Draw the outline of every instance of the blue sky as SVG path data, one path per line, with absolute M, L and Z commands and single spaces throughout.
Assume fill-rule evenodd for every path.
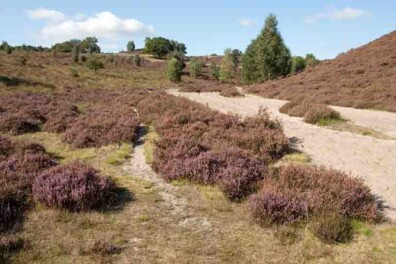
M 226 47 L 244 50 L 249 43 L 259 32 L 267 15 L 272 12 L 278 17 L 279 27 L 286 44 L 294 55 L 304 55 L 311 52 L 321 59 L 332 58 L 344 51 L 364 44 L 396 29 L 396 6 L 393 1 L 368 1 L 364 0 L 330 1 L 311 0 L 307 1 L 253 1 L 249 0 L 239 1 L 206 0 L 196 1 L 156 1 L 152 0 L 136 1 L 119 0 L 105 1 L 70 0 L 66 1 L 42 0 L 29 1 L 16 0 L 10 1 L 0 0 L 0 39 L 8 41 L 12 45 L 24 44 L 50 45 L 59 41 L 93 35 L 97 36 L 104 51 L 118 51 L 124 49 L 128 40 L 134 39 L 138 48 L 143 46 L 144 38 L 148 36 L 162 36 L 186 43 L 189 55 L 221 54 Z

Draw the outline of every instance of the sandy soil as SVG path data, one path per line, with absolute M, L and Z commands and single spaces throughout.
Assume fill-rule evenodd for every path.
M 396 140 L 383 140 L 342 131 L 337 131 L 304 123 L 301 118 L 293 117 L 279 113 L 278 109 L 285 101 L 273 99 L 268 99 L 252 95 L 246 95 L 242 98 L 225 98 L 216 93 L 181 93 L 177 90 L 169 90 L 170 94 L 182 96 L 209 106 L 220 111 L 234 113 L 247 116 L 256 114 L 260 107 L 266 107 L 271 114 L 282 121 L 285 133 L 299 150 L 308 154 L 314 163 L 331 167 L 342 170 L 363 178 L 370 186 L 373 192 L 385 202 L 385 215 L 396 221 Z M 360 125 L 370 127 L 392 136 L 396 135 L 396 114 L 367 110 L 362 110 L 339 107 L 335 107 L 343 116 Z

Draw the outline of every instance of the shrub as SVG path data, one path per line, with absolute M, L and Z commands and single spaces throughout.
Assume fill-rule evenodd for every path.
M 212 77 L 216 80 L 219 80 L 220 76 L 220 71 L 219 67 L 214 63 L 216 62 L 211 62 L 210 67 L 210 73 Z
M 228 89 L 224 89 L 220 92 L 220 96 L 221 95 L 225 97 L 244 97 L 244 95 L 239 92 L 236 87 L 231 87 Z
M 304 70 L 306 66 L 306 62 L 304 58 L 300 56 L 294 56 L 296 57 L 292 57 L 291 64 L 291 73 L 293 74 L 298 73 Z
M 79 61 L 80 52 L 80 48 L 79 45 L 75 44 L 73 47 L 72 52 L 72 62 L 74 63 L 78 63 Z
M 70 68 L 70 73 L 71 77 L 76 78 L 78 78 L 79 77 L 78 70 L 74 68 Z
M 203 62 L 196 58 L 192 58 L 189 64 L 189 68 L 190 76 L 194 78 L 196 78 L 202 75 L 202 72 Z
M 92 57 L 94 58 L 91 58 L 87 61 L 86 66 L 87 68 L 92 70 L 96 73 L 101 69 L 105 68 L 104 67 L 104 65 L 98 58 Z
M 259 193 L 254 195 L 250 197 L 249 202 L 249 210 L 252 218 L 259 223 L 264 225 L 273 224 L 290 224 L 300 220 L 306 217 L 308 212 L 306 202 L 303 200 L 296 199 L 286 192 L 284 193 L 264 187 Z
M 315 235 L 316 236 L 325 242 L 330 243 L 344 243 L 352 240 L 354 233 L 352 225 L 351 220 L 344 216 L 340 215 L 336 213 L 327 212 L 315 218 L 311 227 L 312 230 Z
M 113 189 L 113 183 L 110 179 L 100 176 L 96 170 L 82 163 L 75 162 L 65 165 L 61 165 L 45 171 L 36 178 L 33 184 L 33 195 L 36 200 L 48 206 L 52 206 L 73 211 L 80 211 L 93 209 L 104 204 L 109 196 L 110 191 Z
M 141 65 L 141 59 L 139 55 L 135 55 L 133 58 L 133 64 L 138 67 L 142 66 Z
M 319 167 L 289 165 L 280 168 L 278 172 L 273 176 L 270 184 L 277 186 L 277 188 L 286 192 L 297 195 L 305 195 L 308 199 L 307 201 L 310 214 L 317 215 L 327 209 L 348 217 L 354 217 L 366 219 L 376 219 L 378 215 L 376 200 L 373 194 L 371 194 L 370 189 L 361 179 L 355 178 L 345 173 L 336 170 Z
M 305 122 L 313 124 L 326 124 L 330 122 L 341 120 L 341 116 L 338 112 L 323 104 L 315 104 L 304 101 L 300 102 L 294 101 L 290 101 L 279 108 L 279 112 L 294 116 L 303 117 Z
M 304 116 L 304 121 L 308 123 L 315 124 L 323 122 L 325 123 L 334 121 L 341 120 L 341 116 L 339 112 L 336 111 L 325 105 L 318 104 L 314 106 L 309 108 L 309 109 Z
M 307 53 L 305 58 L 306 64 L 307 67 L 312 67 L 318 65 L 320 61 L 311 53 L 308 54 Z
M 230 82 L 234 77 L 236 73 L 236 66 L 235 62 L 233 58 L 231 49 L 226 49 L 224 53 L 223 58 L 221 62 L 219 74 L 219 80 L 223 82 Z
M 171 80 L 173 82 L 177 82 L 181 81 L 182 72 L 183 66 L 182 67 L 182 62 L 176 59 L 177 58 L 173 58 L 167 62 L 167 75 L 170 81 Z

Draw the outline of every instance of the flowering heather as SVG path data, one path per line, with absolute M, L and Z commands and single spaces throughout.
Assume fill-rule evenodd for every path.
M 105 203 L 108 196 L 114 185 L 111 180 L 98 174 L 98 171 L 82 163 L 75 162 L 65 165 L 61 165 L 45 171 L 35 178 L 33 185 L 33 196 L 35 200 L 48 206 L 52 206 L 73 211 L 80 211 L 92 209 L 102 205 Z

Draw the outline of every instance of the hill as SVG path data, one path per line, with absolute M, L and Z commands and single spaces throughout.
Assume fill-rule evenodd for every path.
M 361 108 L 371 108 L 396 112 L 396 30 L 365 45 L 347 52 L 339 55 L 334 60 L 325 60 L 315 67 L 309 68 L 298 74 L 284 78 L 246 87 L 248 91 L 265 97 L 289 100 L 296 100 L 307 99 L 317 102 L 342 106 Z

